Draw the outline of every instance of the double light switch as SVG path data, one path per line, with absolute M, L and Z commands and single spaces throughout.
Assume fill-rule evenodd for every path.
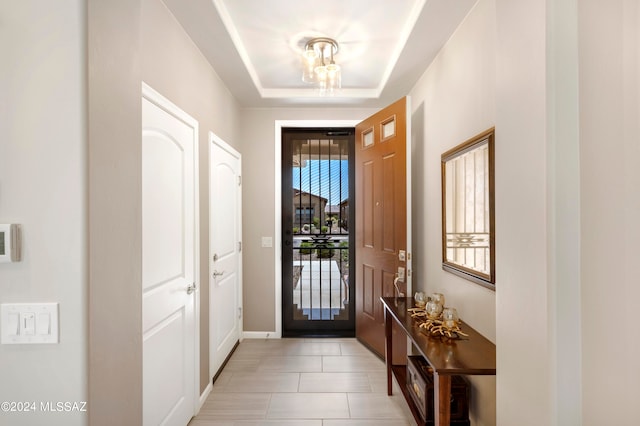
M 58 303 L 27 304 L 19 303 L 15 304 L 0 304 L 1 344 L 26 344 L 49 343 L 58 343 Z

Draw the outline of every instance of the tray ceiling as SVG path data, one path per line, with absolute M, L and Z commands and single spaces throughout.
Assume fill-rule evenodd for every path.
M 303 105 L 383 106 L 407 94 L 470 10 L 476 0 L 324 0 L 320 2 L 305 0 L 165 0 L 166 4 L 240 103 L 246 107 Z M 340 45 L 334 60 L 342 67 L 342 90 L 330 96 L 319 96 L 316 88 L 301 81 L 302 67 L 300 55 L 306 41 L 313 36 L 333 37 Z

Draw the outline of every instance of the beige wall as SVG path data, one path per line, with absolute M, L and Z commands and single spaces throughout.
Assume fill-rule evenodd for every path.
M 202 392 L 211 381 L 209 374 L 209 322 L 210 318 L 209 305 L 209 222 L 209 159 L 208 132 L 212 131 L 231 146 L 238 149 L 239 141 L 237 135 L 238 131 L 239 109 L 236 101 L 230 94 L 215 72 L 161 0 L 142 0 L 140 57 L 143 81 L 152 87 L 198 121 L 199 125 L 199 147 L 200 237 L 200 279 L 198 285 L 200 289 L 200 388 Z
M 497 424 L 514 424 L 529 425 L 552 424 L 552 372 L 551 337 L 554 327 L 549 309 L 551 300 L 547 283 L 550 271 L 547 256 L 549 237 L 547 186 L 555 183 L 547 180 L 547 142 L 546 9 L 545 2 L 496 0 L 497 38 L 496 55 L 496 226 L 497 289 L 496 294 L 497 392 Z
M 92 426 L 120 424 L 141 424 L 142 412 L 141 266 L 141 117 L 139 48 L 140 24 L 140 2 L 127 0 L 110 1 L 88 0 L 88 57 L 89 181 L 89 295 L 88 304 L 89 328 L 89 421 Z
M 441 292 L 445 295 L 448 305 L 455 306 L 463 319 L 492 341 L 496 341 L 495 307 L 497 293 L 441 269 L 441 197 L 440 156 L 444 152 L 485 130 L 495 125 L 495 59 L 495 5 L 493 0 L 481 0 L 470 13 L 411 92 L 412 108 L 412 149 L 413 287 L 428 293 Z M 475 425 L 495 425 L 495 377 L 472 377 L 471 416 Z M 501 284 L 500 275 L 501 263 L 499 257 L 497 262 L 498 280 L 496 284 L 499 290 Z
M 423 161 L 423 167 L 414 167 L 414 286 L 443 291 L 471 324 L 497 343 L 498 363 L 496 413 L 491 413 L 490 384 L 473 379 L 474 391 L 481 390 L 484 402 L 473 401 L 475 424 L 525 425 L 634 424 L 636 416 L 634 407 L 640 393 L 634 379 L 640 376 L 636 361 L 640 353 L 633 317 L 640 292 L 632 270 L 635 242 L 640 235 L 640 171 L 635 164 L 640 152 L 638 141 L 640 109 L 640 8 L 635 1 L 541 2 L 507 0 L 481 0 L 410 94 L 414 100 L 413 164 Z M 438 163 L 441 152 L 494 123 L 496 127 L 496 189 L 497 287 L 495 295 L 440 270 L 440 212 L 429 207 L 440 204 Z M 602 316 L 617 310 L 622 314 L 615 327 Z M 627 366 L 612 370 L 603 366 Z
M 243 156 L 243 276 L 244 330 L 264 336 L 268 333 L 272 338 L 276 330 L 276 304 L 281 304 L 276 298 L 275 288 L 277 280 L 275 267 L 280 260 L 280 255 L 276 230 L 275 204 L 276 192 L 280 190 L 280 183 L 276 183 L 275 120 L 360 120 L 374 113 L 376 109 L 306 108 L 283 108 L 281 109 L 242 109 L 241 121 L 250 125 L 242 126 L 240 133 L 241 149 Z M 261 248 L 261 236 L 273 237 L 274 248 Z
M 91 255 L 90 298 L 89 302 L 91 342 L 90 347 L 90 419 L 92 424 L 140 424 L 142 399 L 141 379 L 142 367 L 140 330 L 130 324 L 141 324 L 140 186 L 141 82 L 146 82 L 197 120 L 200 126 L 200 235 L 208 235 L 208 131 L 212 131 L 231 145 L 237 145 L 238 116 L 236 103 L 214 72 L 160 0 L 105 2 L 89 0 L 89 87 L 90 187 Z M 200 389 L 204 390 L 209 382 L 208 242 L 208 238 L 201 238 L 200 298 L 201 302 L 200 345 Z M 114 244 L 115 240 L 127 244 Z
M 0 263 L 0 303 L 59 302 L 59 344 L 0 345 L 0 401 L 35 401 L 36 413 L 0 413 L 0 424 L 22 426 L 45 424 L 55 426 L 87 424 L 87 413 L 48 413 L 40 411 L 40 402 L 57 401 L 87 401 L 87 235 L 86 58 L 85 2 L 80 0 L 0 2 L 0 51 L 2 55 L 0 70 L 0 223 L 20 223 L 23 228 L 23 257 L 21 263 Z
M 607 2 L 592 0 L 580 0 L 578 4 L 579 17 L 580 115 L 580 197 L 581 219 L 580 227 L 581 265 L 582 339 L 581 343 L 583 394 L 582 419 L 585 426 L 608 424 L 631 426 L 638 423 L 640 392 L 638 381 L 640 374 L 640 333 L 637 320 L 640 303 L 640 282 L 637 271 L 640 234 L 640 138 L 640 6 L 636 0 L 618 0 Z

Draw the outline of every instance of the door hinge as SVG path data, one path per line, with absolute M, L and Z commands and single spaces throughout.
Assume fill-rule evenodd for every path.
M 238 175 L 238 186 L 241 186 L 242 184 L 242 176 L 240 175 Z
M 240 240 L 238 243 L 238 251 L 241 252 L 242 252 L 242 243 Z

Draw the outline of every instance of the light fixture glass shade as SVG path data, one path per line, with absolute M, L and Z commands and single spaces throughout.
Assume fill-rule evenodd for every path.
M 327 81 L 328 77 L 327 67 L 323 65 L 322 65 L 315 67 L 316 81 Z
M 308 64 L 304 64 L 303 67 L 302 77 L 302 81 L 306 83 L 312 84 L 316 82 L 315 70 L 315 66 L 311 65 L 310 67 Z
M 312 48 L 308 49 L 304 49 L 306 50 L 303 52 L 303 61 L 309 64 L 314 65 L 318 57 L 318 53 Z
M 341 89 L 341 70 L 339 65 L 335 64 L 333 57 L 338 51 L 338 44 L 335 40 L 324 37 L 312 38 L 306 43 L 305 48 L 302 54 L 302 64 L 303 68 L 302 77 L 303 82 L 312 84 L 316 84 L 320 95 L 324 95 L 328 93 L 332 93 L 337 89 Z
M 336 63 L 332 63 L 326 66 L 327 81 L 329 89 L 333 91 L 341 88 L 341 71 L 340 66 L 335 64 Z

